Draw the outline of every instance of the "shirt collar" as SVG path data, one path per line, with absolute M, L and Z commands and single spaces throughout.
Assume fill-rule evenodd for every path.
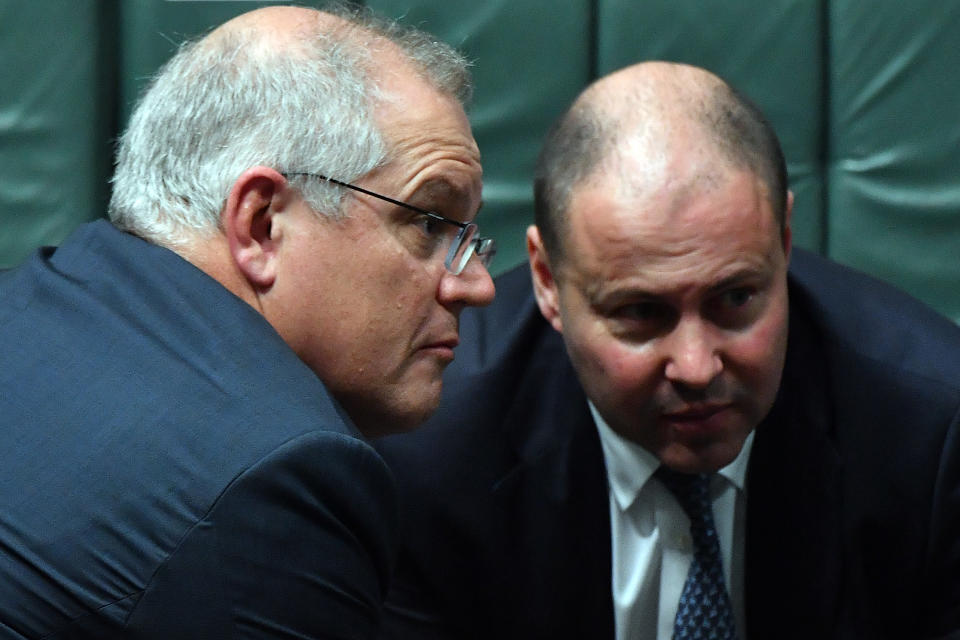
M 660 465 L 659 460 L 651 453 L 639 445 L 626 439 L 612 429 L 605 421 L 592 403 L 587 401 L 599 434 L 604 455 L 609 483 L 611 491 L 621 510 L 627 510 L 633 502 Z M 754 435 L 752 430 L 737 457 L 729 464 L 719 470 L 718 474 L 724 477 L 739 491 L 744 491 L 748 463 Z

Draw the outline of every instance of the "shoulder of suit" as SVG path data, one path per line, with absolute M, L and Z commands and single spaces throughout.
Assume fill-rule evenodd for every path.
M 792 256 L 790 270 L 790 295 L 791 315 L 803 314 L 811 321 L 822 338 L 834 352 L 845 352 L 904 373 L 941 381 L 949 385 L 960 385 L 960 327 L 910 295 L 876 278 L 797 248 Z

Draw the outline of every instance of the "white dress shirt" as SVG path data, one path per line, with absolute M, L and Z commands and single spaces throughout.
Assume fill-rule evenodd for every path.
M 612 588 L 617 640 L 671 640 L 678 603 L 693 555 L 693 544 L 689 528 L 689 519 L 673 495 L 653 475 L 659 465 L 658 459 L 640 446 L 623 438 L 609 427 L 591 403 L 590 408 L 599 432 L 607 469 L 612 540 Z M 751 433 L 737 458 L 713 477 L 710 488 L 714 518 L 722 554 L 724 572 L 740 637 L 744 637 L 743 567 L 746 518 L 745 478 L 753 437 Z

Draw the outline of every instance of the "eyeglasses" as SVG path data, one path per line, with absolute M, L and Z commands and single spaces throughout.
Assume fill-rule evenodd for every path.
M 478 236 L 478 225 L 474 222 L 463 222 L 451 219 L 431 211 L 377 193 L 358 186 L 341 181 L 319 174 L 303 172 L 289 172 L 282 174 L 287 177 L 296 176 L 308 176 L 318 178 L 333 184 L 359 192 L 426 216 L 431 220 L 442 222 L 459 228 L 456 235 L 450 237 L 450 244 L 444 263 L 446 269 L 456 276 L 461 273 L 473 255 L 477 256 L 484 268 L 488 268 L 496 251 L 496 242 L 491 238 Z

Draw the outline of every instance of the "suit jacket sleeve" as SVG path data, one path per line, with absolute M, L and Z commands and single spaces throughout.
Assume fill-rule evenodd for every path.
M 421 592 L 416 585 L 411 583 L 405 578 L 406 573 L 401 571 L 391 587 L 386 607 L 382 630 L 378 637 L 382 640 L 457 640 L 457 635 L 446 627 L 443 616 L 427 595 Z
M 335 432 L 311 432 L 288 441 L 232 480 L 203 519 L 192 528 L 150 581 L 127 621 L 127 631 L 139 638 L 301 638 L 348 639 L 372 638 L 376 634 L 391 567 L 396 520 L 395 491 L 389 472 L 375 452 L 366 443 Z

